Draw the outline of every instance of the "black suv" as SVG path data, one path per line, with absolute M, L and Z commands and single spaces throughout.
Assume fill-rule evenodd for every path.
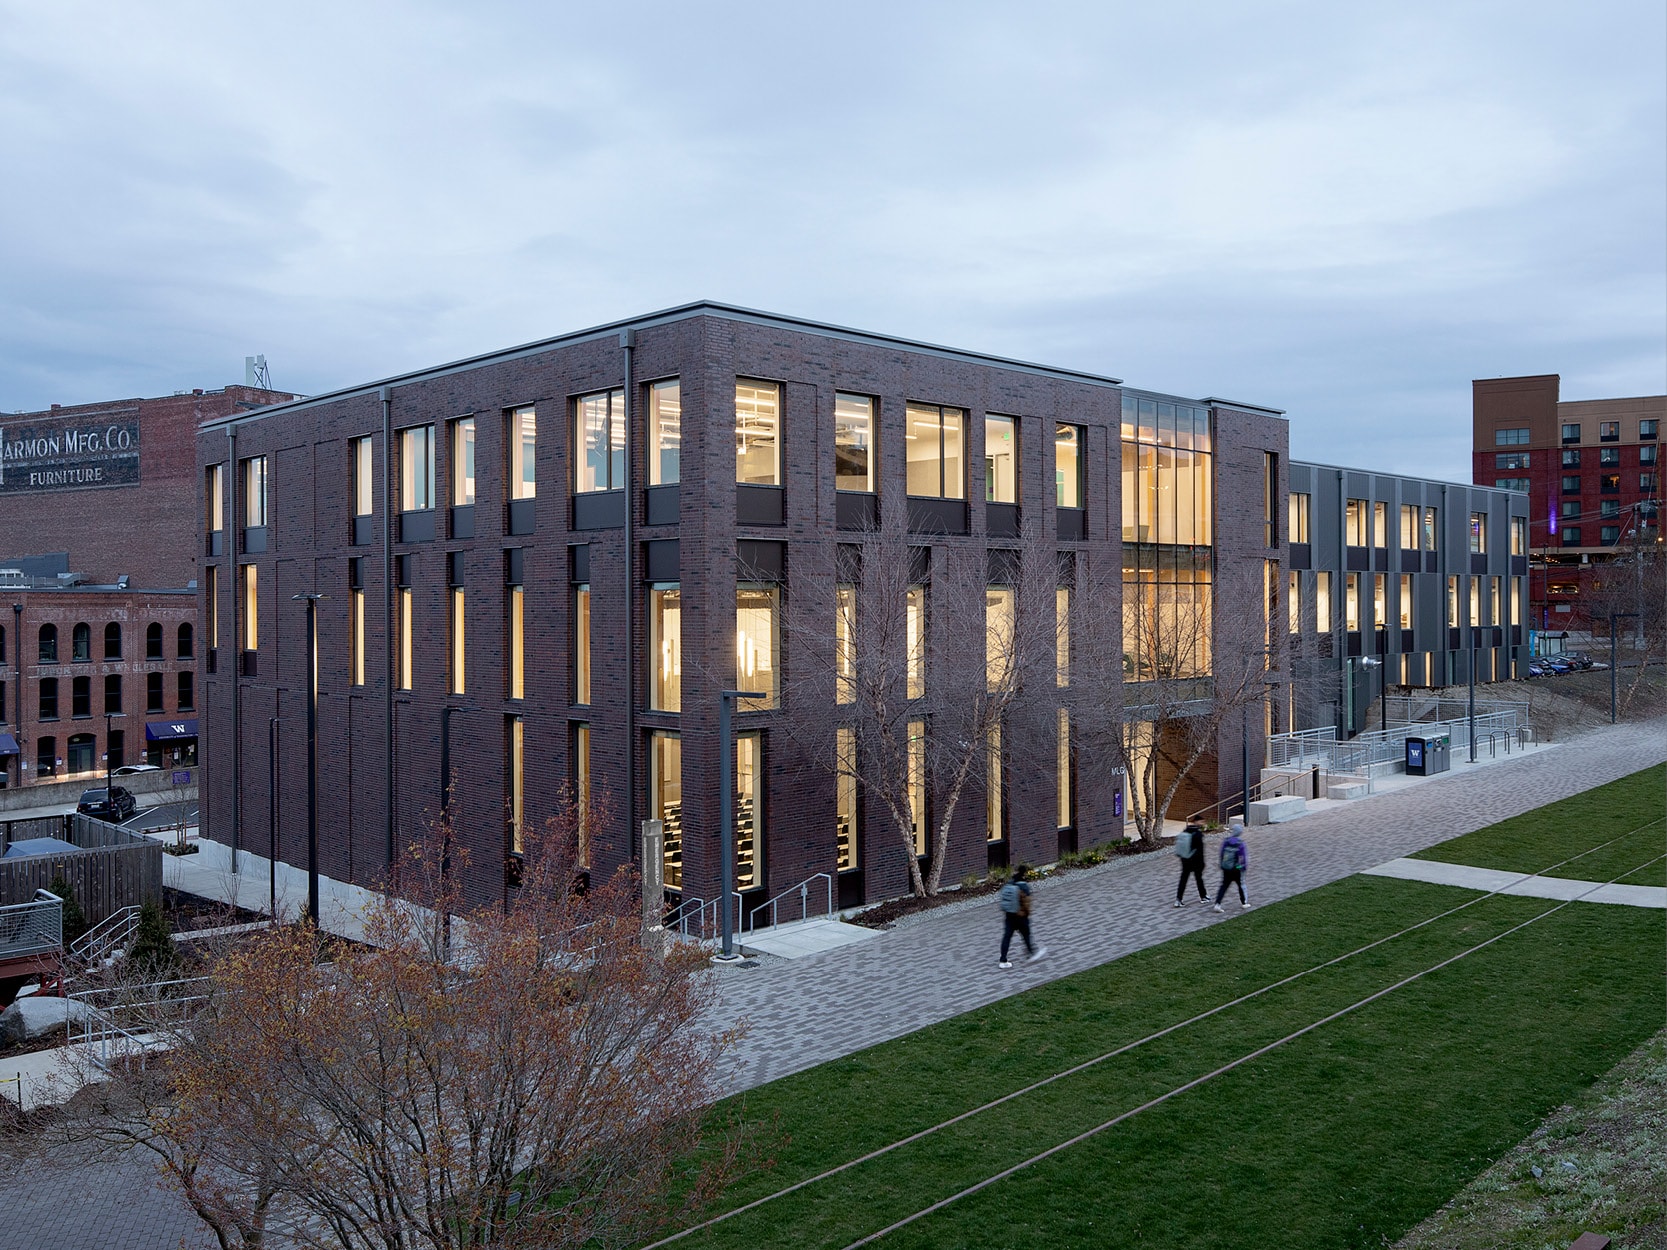
M 118 824 L 132 816 L 136 809 L 136 800 L 130 791 L 120 786 L 112 786 L 107 791 L 104 787 L 84 791 L 76 809 L 79 814 Z

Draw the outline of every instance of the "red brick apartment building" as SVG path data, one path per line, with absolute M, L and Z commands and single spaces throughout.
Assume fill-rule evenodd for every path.
M 0 786 L 99 776 L 105 768 L 146 761 L 190 767 L 196 763 L 198 483 L 194 440 L 201 421 L 294 396 L 243 386 L 151 399 L 131 399 L 0 415 L 0 738 Z
M 937 581 L 931 603 L 976 602 L 961 620 L 923 609 L 922 629 L 950 631 L 984 672 L 988 569 L 1037 544 L 1058 564 L 1060 602 L 1086 576 L 1145 577 L 1207 595 L 1211 569 L 1251 565 L 1258 585 L 1281 558 L 1287 423 L 1271 408 L 1140 392 L 1112 379 L 703 302 L 265 409 L 207 420 L 196 445 L 208 527 L 200 589 L 205 836 L 298 865 L 306 864 L 308 595 L 318 598 L 318 868 L 330 877 L 371 884 L 386 880 L 393 850 L 446 807 L 469 853 L 466 889 L 478 901 L 512 890 L 521 840 L 568 788 L 611 795 L 610 821 L 590 831 L 588 865 L 603 873 L 637 857 L 641 821 L 665 823 L 665 883 L 688 898 L 719 898 L 718 693 L 741 682 L 766 698 L 737 714 L 735 865 L 748 907 L 825 872 L 842 907 L 907 892 L 909 852 L 879 804 L 806 755 L 793 722 L 836 705 L 835 678 L 813 698 L 793 686 L 794 644 L 782 645 L 782 613 L 795 594 L 854 595 L 857 630 L 868 612 L 867 564 L 849 560 L 877 531 L 905 534 L 924 581 L 976 568 L 972 601 Z M 1110 762 L 1071 744 L 1071 689 L 1058 690 L 1059 712 L 1028 741 L 1002 741 L 998 803 L 979 797 L 955 808 L 943 879 L 1121 836 L 1124 805 Z M 1217 752 L 1238 761 L 1238 717 Z
M 1641 553 L 1662 542 L 1660 445 L 1667 395 L 1565 402 L 1560 397 L 1560 376 L 1555 374 L 1473 381 L 1473 482 L 1526 492 L 1529 496 L 1530 624 L 1541 631 L 1592 630 L 1607 634 L 1607 613 L 1630 608 Z

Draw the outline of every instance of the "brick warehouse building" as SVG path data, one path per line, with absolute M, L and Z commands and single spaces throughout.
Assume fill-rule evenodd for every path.
M 1661 543 L 1662 469 L 1659 450 L 1667 396 L 1561 401 L 1559 374 L 1477 380 L 1473 382 L 1473 481 L 1524 492 L 1529 496 L 1530 624 L 1541 631 L 1607 631 L 1607 612 L 1635 608 L 1631 565 L 1638 564 L 1640 552 Z
M 638 821 L 666 821 L 668 880 L 695 897 L 717 897 L 717 693 L 738 680 L 775 692 L 774 706 L 737 715 L 738 883 L 757 902 L 821 871 L 837 876 L 842 904 L 905 892 L 908 853 L 864 795 L 848 795 L 795 744 L 790 721 L 834 700 L 782 701 L 781 611 L 798 587 L 833 589 L 842 547 L 879 528 L 903 531 L 934 570 L 953 552 L 999 553 L 1040 542 L 1080 578 L 1089 570 L 1208 582 L 1210 567 L 1252 561 L 1278 569 L 1287 429 L 1279 413 L 1252 406 L 1150 395 L 1095 376 L 701 303 L 206 424 L 197 442 L 208 529 L 203 580 L 205 836 L 305 864 L 307 595 L 318 595 L 320 871 L 366 885 L 385 881 L 394 845 L 437 815 L 448 776 L 454 825 L 470 848 L 469 893 L 478 900 L 503 896 L 518 840 L 570 785 L 612 795 L 611 822 L 590 833 L 589 864 L 602 872 L 635 856 Z M 1073 752 L 1064 734 L 1058 761 L 1009 774 L 997 847 L 984 802 L 958 807 L 944 875 L 951 880 L 997 859 L 1040 861 L 1123 833 L 1121 795 L 1104 762 Z M 933 614 L 925 628 L 962 628 Z
M 100 774 L 106 764 L 192 761 L 195 753 L 197 544 L 178 538 L 198 531 L 199 487 L 194 459 L 199 422 L 294 396 L 241 385 L 153 399 L 129 399 L 0 415 L 0 590 L 10 594 L 0 609 L 0 782 L 11 785 Z M 106 721 L 104 713 L 122 709 L 123 719 Z

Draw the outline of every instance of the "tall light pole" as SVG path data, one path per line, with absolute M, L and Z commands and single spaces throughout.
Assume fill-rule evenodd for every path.
M 106 792 L 107 802 L 113 804 L 112 781 L 113 760 L 111 750 L 111 722 L 115 719 L 125 719 L 125 712 L 107 712 L 103 715 L 106 722 L 105 748 L 106 770 Z M 21 698 L 21 686 L 19 692 Z
M 741 958 L 734 952 L 734 922 L 731 910 L 731 899 L 734 893 L 734 783 L 732 713 L 736 700 L 744 698 L 766 698 L 768 693 L 734 690 L 720 691 L 719 730 L 720 809 L 719 814 L 719 832 L 722 894 L 719 903 L 722 943 L 721 952 L 713 959 L 723 962 L 732 962 Z
M 1468 675 L 1468 720 L 1469 754 L 1468 762 L 1472 764 L 1476 763 L 1475 692 L 1476 646 L 1478 626 L 1473 623 L 1469 627 Z
M 1611 683 L 1610 718 L 1611 724 L 1615 724 L 1617 720 L 1618 677 L 1617 672 L 1618 660 L 1616 623 L 1619 619 L 1640 617 L 1640 612 L 1610 612 L 1609 617 L 1609 628 L 1611 647 L 1611 659 L 1610 663 Z
M 307 831 L 308 917 L 316 928 L 320 923 L 318 867 L 317 745 L 318 663 L 317 603 L 327 596 L 316 593 L 292 595 L 292 600 L 306 602 L 308 659 L 306 728 L 307 744 Z

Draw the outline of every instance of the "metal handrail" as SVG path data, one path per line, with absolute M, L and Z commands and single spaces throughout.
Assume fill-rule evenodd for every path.
M 0 955 L 9 958 L 61 950 L 63 926 L 63 899 L 44 889 L 37 889 L 34 900 L 24 903 L 0 906 Z
M 833 878 L 828 873 L 817 873 L 784 891 L 750 911 L 748 918 L 747 930 L 757 931 L 757 915 L 768 909 L 771 913 L 770 926 L 777 924 L 777 907 L 780 901 L 792 894 L 798 893 L 801 903 L 801 921 L 808 919 L 808 897 L 810 884 L 820 879 L 827 883 L 826 914 L 831 917 L 834 913 L 832 900 L 833 892 Z
M 130 905 L 107 917 L 69 945 L 69 953 L 76 959 L 89 964 L 97 961 L 112 951 L 125 946 L 137 930 L 141 908 L 136 905 Z

